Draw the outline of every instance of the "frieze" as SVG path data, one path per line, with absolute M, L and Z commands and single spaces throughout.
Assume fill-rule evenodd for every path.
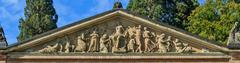
M 132 26 L 128 26 L 124 28 L 123 25 L 117 25 L 112 33 L 103 33 L 105 32 L 100 33 L 96 30 L 90 31 L 90 33 L 89 34 L 85 33 L 79 33 L 76 40 L 76 44 L 69 44 L 72 42 L 68 39 L 71 39 L 67 36 L 66 36 L 62 39 L 57 40 L 55 44 L 53 45 L 49 45 L 39 50 L 38 51 L 38 52 L 43 53 L 54 53 L 59 52 L 63 53 L 76 52 L 87 53 L 91 52 L 108 53 L 116 53 L 120 52 L 125 53 L 129 52 L 136 53 L 165 53 L 169 52 L 186 53 L 196 52 L 196 50 L 192 49 L 195 47 L 190 46 L 188 43 L 184 42 L 177 38 L 171 38 L 173 37 L 164 33 L 158 33 L 151 31 L 150 31 L 148 27 L 143 27 L 142 25 Z

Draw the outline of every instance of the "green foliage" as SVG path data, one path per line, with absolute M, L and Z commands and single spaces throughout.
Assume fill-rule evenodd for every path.
M 20 41 L 30 38 L 34 36 L 45 32 L 53 29 L 57 28 L 57 23 L 56 25 L 58 18 L 58 17 L 52 4 L 53 4 L 53 1 L 51 0 L 26 0 L 27 7 L 26 5 L 25 10 L 25 19 L 22 18 L 18 21 L 20 21 L 19 29 L 20 27 L 20 33 L 18 37 L 19 42 Z
M 195 34 L 197 34 L 201 36 L 201 37 L 208 38 L 208 39 L 217 41 L 217 45 L 218 44 L 222 45 L 226 43 L 227 39 L 228 36 L 231 29 L 235 22 L 240 21 L 240 17 L 239 19 L 240 13 L 240 5 L 234 2 L 235 1 L 217 0 L 207 0 L 205 4 L 203 6 L 197 7 L 189 17 L 188 16 L 189 22 L 188 21 L 186 25 L 188 26 L 187 29 L 187 30 Z
M 170 25 L 171 25 L 184 29 L 185 26 L 183 25 L 186 20 L 187 22 L 187 17 L 189 16 L 192 11 L 193 10 L 199 5 L 197 1 L 198 0 L 130 0 L 129 5 L 128 3 L 127 9 L 138 14 L 146 16 L 154 20 L 155 20 L 166 23 Z

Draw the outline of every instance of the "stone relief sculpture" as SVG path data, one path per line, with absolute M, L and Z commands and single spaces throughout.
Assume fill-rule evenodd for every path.
M 134 51 L 138 52 L 142 52 L 141 48 L 142 50 L 141 46 L 142 47 L 141 39 L 142 37 L 141 29 L 141 25 L 138 26 L 138 28 L 137 26 L 135 31 L 136 31 L 135 37 L 136 43 L 136 50 Z
M 171 46 L 172 36 L 168 36 L 167 40 L 165 41 L 164 42 L 164 46 L 166 47 L 167 51 L 168 51 L 172 50 L 170 48 Z
M 99 43 L 98 38 L 99 36 L 96 31 L 92 31 L 94 32 L 91 34 L 90 33 L 91 39 L 88 51 L 86 52 L 97 52 L 99 47 L 98 41 Z
M 134 46 L 136 42 L 134 36 L 135 38 L 134 34 L 135 36 L 135 30 L 134 32 L 135 28 L 136 27 L 132 27 L 128 26 L 127 32 L 125 33 L 125 37 L 128 37 L 129 38 L 128 42 L 129 41 L 127 45 L 127 49 L 129 49 L 126 51 L 131 52 L 135 52 L 134 47 Z
M 53 53 L 59 51 L 57 49 L 59 45 L 58 43 L 53 46 L 50 46 L 50 45 L 45 48 L 42 49 L 37 52 L 46 53 Z
M 190 44 L 184 43 L 183 42 L 183 47 L 182 52 L 193 52 L 194 51 L 191 46 L 188 45 Z
M 110 42 L 110 40 L 107 36 L 107 34 L 104 34 L 100 39 L 100 52 L 105 53 L 107 53 L 109 51 L 107 47 L 112 47 L 108 45 Z
M 79 52 L 83 53 L 90 52 L 95 52 L 108 53 L 113 52 L 111 53 L 125 52 L 144 53 L 154 52 L 155 53 L 178 52 L 176 53 L 194 52 L 194 51 L 190 45 L 186 43 L 180 42 L 182 41 L 178 39 L 164 33 L 157 33 L 153 32 L 147 27 L 143 27 L 140 25 L 136 26 L 138 27 L 132 26 L 128 26 L 126 29 L 126 31 L 122 25 L 119 25 L 115 27 L 114 32 L 110 33 L 107 33 L 99 32 L 96 30 L 91 32 L 91 31 L 84 33 L 80 33 L 82 34 L 76 37 L 76 42 L 71 42 L 67 36 L 63 38 L 65 40 L 58 41 L 58 43 L 56 45 L 52 46 L 48 46 L 38 51 L 47 53 L 54 52 L 60 52 L 64 53 L 75 52 Z M 87 37 L 84 36 L 86 35 Z
M 136 42 L 134 39 L 130 39 L 130 40 L 127 45 L 127 48 L 129 52 L 135 52 L 134 47 L 134 46 Z
M 163 53 L 167 52 L 167 50 L 165 46 L 162 44 L 166 41 L 164 41 L 165 34 L 160 34 L 162 35 L 157 35 L 156 40 L 157 38 L 157 44 L 155 44 L 159 47 L 158 48 L 157 52 Z
M 152 43 L 152 41 L 150 39 L 150 31 L 147 30 L 147 27 L 144 27 L 143 37 L 144 39 L 144 45 L 145 49 L 144 47 L 144 52 L 150 52 L 150 43 Z
M 75 50 L 75 52 L 86 52 L 84 51 L 88 48 L 86 48 L 87 45 L 85 41 L 84 42 L 85 37 L 84 39 L 84 34 L 80 35 L 82 36 L 78 36 L 77 44 Z
M 122 25 L 120 25 L 116 27 L 115 32 L 113 35 L 114 36 L 110 36 L 112 37 L 113 45 L 112 52 L 117 51 L 125 51 L 124 46 L 125 48 L 125 37 L 123 33 L 124 29 L 123 29 Z M 121 43 L 120 44 L 120 42 L 121 42 Z
M 179 39 L 175 39 L 175 41 L 173 41 L 175 48 L 175 52 L 181 53 L 184 52 L 193 52 L 191 45 L 190 47 L 189 44 L 180 42 Z
M 180 41 L 179 43 L 179 39 L 175 39 L 175 41 L 173 41 L 175 48 L 176 49 L 175 52 L 182 52 L 183 50 L 182 51 L 183 47 L 183 45 Z
M 68 53 L 70 52 L 69 47 L 70 49 L 70 45 L 68 41 L 67 41 L 64 48 L 66 50 L 63 52 Z

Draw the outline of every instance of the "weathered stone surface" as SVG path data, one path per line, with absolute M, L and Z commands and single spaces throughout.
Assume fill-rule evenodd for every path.
M 187 53 L 198 52 L 195 50 L 202 50 L 193 47 L 177 37 L 171 36 L 173 35 L 166 33 L 168 32 L 163 32 L 160 30 L 154 30 L 153 28 L 138 24 L 133 22 L 125 21 L 122 19 L 118 19 L 120 20 L 116 20 L 112 21 L 112 20 L 102 23 L 97 24 L 91 27 L 83 29 L 81 29 L 78 31 L 64 36 L 59 38 L 54 39 L 50 42 L 48 42 L 45 44 L 40 44 L 44 46 L 39 46 L 25 51 L 33 52 L 48 53 L 61 53 L 78 52 L 87 53 L 91 52 L 108 53 L 127 53 L 131 52 L 140 53 L 146 53 L 150 52 L 155 53 L 163 53 L 172 52 L 183 53 Z

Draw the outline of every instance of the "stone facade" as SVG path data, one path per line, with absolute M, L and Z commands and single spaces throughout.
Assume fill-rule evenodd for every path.
M 204 63 L 239 63 L 240 55 L 240 50 L 233 50 L 220 46 L 213 44 L 208 41 L 198 38 L 180 30 L 176 28 L 160 23 L 155 22 L 132 14 L 124 10 L 112 10 L 88 19 L 83 22 L 80 21 L 52 31 L 50 31 L 26 41 L 10 46 L 7 48 L 0 50 L 1 53 L 0 58 L 0 63 L 80 63 L 112 63 L 110 62 L 119 63 L 125 62 L 138 63 Z
M 103 29 L 95 28 L 91 29 L 87 29 L 83 31 L 76 32 L 67 36 L 64 36 L 60 38 L 58 38 L 48 43 L 53 43 L 53 45 L 45 44 L 43 44 L 47 46 L 41 46 L 38 48 L 32 48 L 25 51 L 47 53 L 63 53 L 78 52 L 87 53 L 91 52 L 108 53 L 120 52 L 125 53 L 131 52 L 132 53 L 165 53 L 170 52 L 183 53 L 202 52 L 209 52 L 206 50 L 198 49 L 193 47 L 188 44 L 183 42 L 179 39 L 170 35 L 166 35 L 165 33 L 161 33 L 161 31 L 157 33 L 149 30 L 151 30 L 150 28 L 146 27 L 141 28 L 142 26 L 143 25 L 138 25 L 138 27 L 131 25 L 133 26 L 124 26 L 121 24 L 122 25 L 112 26 L 114 28 L 109 28 Z M 98 30 L 91 31 L 89 30 L 94 30 L 92 29 L 100 29 Z M 104 26 L 98 26 L 101 27 L 106 27 Z

